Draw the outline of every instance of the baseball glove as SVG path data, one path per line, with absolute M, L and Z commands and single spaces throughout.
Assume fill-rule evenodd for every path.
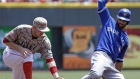
M 56 79 L 65 79 L 63 77 L 59 77 Z

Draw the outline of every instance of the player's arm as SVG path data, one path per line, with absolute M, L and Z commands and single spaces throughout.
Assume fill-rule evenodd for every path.
M 42 49 L 40 51 L 42 55 L 41 57 L 45 59 L 46 59 L 46 63 L 48 66 L 51 73 L 54 78 L 55 79 L 64 79 L 64 78 L 59 76 L 58 71 L 55 60 L 54 61 L 53 55 L 51 49 L 51 44 L 49 40 L 49 39 L 45 41 L 44 41 L 43 45 L 44 43 L 44 45 Z
M 121 71 L 123 66 L 123 62 L 116 62 L 115 65 L 116 69 L 120 71 Z
M 8 47 L 13 49 L 19 51 L 23 48 L 22 47 L 18 45 L 11 41 L 9 41 L 6 37 L 3 39 L 3 43 L 8 46 Z
M 3 43 L 8 46 L 8 47 L 18 51 L 20 51 L 21 48 L 22 50 L 22 47 L 14 43 L 13 41 L 16 41 L 18 36 L 18 32 L 16 31 L 18 31 L 18 27 L 17 27 L 12 30 L 7 34 L 5 36 L 3 40 Z
M 25 57 L 29 56 L 31 53 L 31 51 L 29 49 L 21 47 L 20 45 L 13 43 L 15 42 L 9 41 L 6 37 L 3 39 L 3 43 L 8 46 L 8 47 L 13 49 L 21 53 L 22 56 Z
M 54 58 L 48 58 L 50 59 L 46 59 L 46 62 L 52 75 L 53 75 L 54 79 L 58 79 L 59 78 L 58 71 Z
M 107 19 L 111 16 L 110 15 L 108 8 L 107 9 L 106 5 L 108 1 L 109 0 L 98 0 L 98 14 L 99 14 L 101 19 L 102 25 L 106 25 L 104 24 L 109 20 Z
M 64 79 L 64 78 L 59 76 L 58 71 L 56 64 L 56 63 L 53 57 L 51 58 L 47 58 L 46 61 L 47 64 L 51 73 L 54 78 L 55 79 Z
M 117 68 L 120 72 L 121 71 L 123 66 L 123 61 L 125 53 L 128 47 L 128 45 L 125 45 L 121 51 L 121 54 L 120 52 L 117 58 L 117 62 L 115 64 L 116 70 Z
M 18 35 L 17 30 L 19 29 L 15 28 L 12 30 L 4 37 L 3 42 L 4 44 L 11 48 L 15 50 L 18 50 L 22 47 L 18 45 L 13 42 L 14 41 L 16 40 Z
M 24 56 L 25 56 L 25 57 L 30 55 L 31 53 L 31 51 L 25 48 L 24 48 L 21 46 L 13 42 L 14 41 L 16 41 L 18 36 L 18 32 L 16 31 L 18 31 L 18 27 L 17 27 L 12 30 L 4 37 L 3 42 L 4 44 L 8 46 L 8 47 L 13 49 L 19 52 Z

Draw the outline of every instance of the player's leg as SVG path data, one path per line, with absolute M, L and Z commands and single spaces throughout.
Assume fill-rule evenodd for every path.
M 105 71 L 104 70 L 104 75 L 102 75 L 106 78 L 104 79 L 125 79 L 122 73 L 115 68 L 113 64 L 111 64 L 109 69 Z
M 32 60 L 33 56 L 34 55 L 30 55 L 30 56 L 22 60 L 24 61 L 22 63 L 17 65 L 13 67 L 12 68 L 14 76 L 14 79 L 32 79 L 32 64 L 33 58 Z M 18 75 L 17 76 L 17 74 L 18 74 Z
M 91 59 L 91 66 L 90 73 L 89 73 L 81 78 L 82 79 L 100 79 L 101 78 L 103 73 L 105 69 L 105 59 L 106 59 L 102 52 L 101 51 L 98 51 L 94 52 L 94 53 Z
M 3 54 L 3 59 L 5 63 L 8 67 L 12 68 L 13 75 L 13 79 L 25 79 L 24 72 L 23 73 L 23 68 L 22 64 L 24 63 L 22 63 L 24 59 L 20 54 L 19 52 L 15 51 L 14 50 L 7 47 L 4 51 Z
M 33 55 L 30 55 L 30 56 L 24 59 L 23 59 L 22 63 L 17 65 L 13 67 L 12 67 L 14 78 L 15 79 L 32 79 L 32 64 L 33 58 L 32 60 Z M 18 74 L 18 75 L 17 76 L 17 74 Z
M 110 71 L 105 71 L 104 77 L 106 78 L 104 79 L 125 79 L 122 73 L 113 71 L 114 72 Z
M 8 48 L 7 47 L 3 53 L 3 59 L 6 65 L 12 68 L 13 75 L 14 79 L 31 79 L 32 75 L 32 69 L 33 55 L 28 56 L 30 57 L 24 58 L 22 57 L 20 53 L 12 49 Z M 29 78 L 24 78 L 27 77 Z
M 87 74 L 80 79 L 92 79 L 90 75 L 90 73 Z
M 23 69 L 23 65 L 22 64 L 18 64 L 20 65 L 17 65 L 13 67 L 12 66 L 13 79 L 26 79 L 24 73 Z
M 26 79 L 32 79 L 32 66 L 33 58 L 33 54 L 30 55 L 30 56 L 24 59 L 23 64 L 23 69 Z

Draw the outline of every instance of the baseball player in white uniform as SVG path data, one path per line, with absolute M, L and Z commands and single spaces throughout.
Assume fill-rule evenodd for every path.
M 8 46 L 4 49 L 3 55 L 3 59 L 6 65 L 12 68 L 13 75 L 13 79 L 32 79 L 32 70 L 33 54 L 35 53 L 39 53 L 41 54 L 41 58 L 45 59 L 51 73 L 54 79 L 64 79 L 64 78 L 59 76 L 56 64 L 54 59 L 53 56 L 51 49 L 51 45 L 50 41 L 44 32 L 48 32 L 49 30 L 49 28 L 47 26 L 47 20 L 45 18 L 41 17 L 36 17 L 33 22 L 33 25 L 22 24 L 16 27 L 7 34 L 3 40 L 3 43 Z

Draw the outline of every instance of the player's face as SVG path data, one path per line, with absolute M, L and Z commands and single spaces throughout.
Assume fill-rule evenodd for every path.
M 33 34 L 34 36 L 39 38 L 40 37 L 45 33 L 40 31 L 35 27 L 34 28 L 33 31 L 34 29 Z
M 120 29 L 124 29 L 126 27 L 127 23 L 128 22 L 120 19 L 117 19 L 117 23 Z

